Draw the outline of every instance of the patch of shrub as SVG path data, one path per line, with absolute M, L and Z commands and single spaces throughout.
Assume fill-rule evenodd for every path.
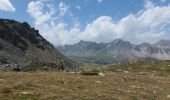
M 97 71 L 82 71 L 81 74 L 84 75 L 90 75 L 88 76 L 98 75 L 99 72 Z
M 0 91 L 1 93 L 6 94 L 10 94 L 8 93 L 12 92 L 11 88 L 9 87 L 2 87 Z
M 33 61 L 22 70 L 27 71 L 36 71 L 37 69 L 41 68 L 41 67 L 40 63 L 36 60 L 34 61 Z

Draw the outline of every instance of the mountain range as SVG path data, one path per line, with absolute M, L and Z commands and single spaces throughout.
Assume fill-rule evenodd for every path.
M 133 44 L 128 41 L 125 41 L 121 39 L 115 39 L 115 40 L 108 43 L 99 43 L 87 41 L 84 41 L 82 40 L 78 43 L 71 45 L 58 46 L 57 49 L 63 54 L 69 58 L 75 61 L 80 62 L 84 62 L 102 64 L 108 64 L 118 62 L 127 61 L 146 60 L 170 60 L 170 40 L 161 40 L 153 44 L 146 43 L 138 44 Z
M 76 64 L 72 61 L 68 59 L 56 50 L 55 47 L 42 37 L 39 33 L 39 31 L 31 27 L 30 26 L 29 24 L 25 22 L 21 23 L 13 20 L 5 19 L 0 19 L 0 66 L 1 64 L 0 68 L 11 69 L 18 67 L 21 69 L 19 70 L 23 70 L 25 71 L 35 69 L 41 69 L 43 68 L 48 69 L 52 69 L 56 70 L 61 69 L 65 69 L 62 67 L 69 68 L 67 69 L 72 68 L 76 66 Z

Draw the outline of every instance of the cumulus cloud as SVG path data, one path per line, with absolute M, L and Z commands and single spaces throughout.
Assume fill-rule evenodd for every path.
M 112 21 L 112 18 L 108 16 L 102 16 L 98 18 L 94 21 L 92 23 L 88 24 L 84 32 L 83 33 L 83 37 L 91 37 L 89 38 L 91 39 L 87 38 L 88 40 L 106 42 L 111 41 L 116 38 L 121 38 L 135 43 L 146 42 L 154 42 L 162 38 L 164 38 L 166 37 L 168 33 L 166 30 L 166 25 L 167 27 L 170 23 L 170 6 L 158 7 L 160 6 L 153 6 L 153 4 L 149 4 L 148 8 L 139 12 L 138 14 L 130 14 L 127 16 L 116 22 Z
M 45 5 L 47 6 L 49 10 L 45 11 L 44 8 L 45 6 L 44 1 L 32 1 L 28 4 L 28 8 L 27 12 L 31 14 L 30 15 L 34 18 L 35 18 L 35 24 L 37 25 L 41 25 L 43 23 L 47 22 L 52 19 L 52 15 L 55 13 L 54 8 L 50 5 Z
M 66 5 L 62 2 L 56 7 L 55 8 L 57 9 L 54 9 L 54 5 L 49 3 L 48 0 L 42 0 L 40 1 L 32 1 L 28 4 L 27 11 L 34 19 L 35 20 L 35 24 L 34 22 L 36 28 L 39 29 L 41 35 L 47 39 L 49 41 L 55 45 L 59 45 L 63 44 L 68 43 L 69 40 L 74 40 L 73 37 L 75 35 L 78 33 L 79 29 L 78 30 L 76 23 L 74 28 L 73 26 L 72 29 L 68 30 L 66 28 L 67 24 L 62 22 L 60 19 L 60 17 L 65 15 L 68 10 L 68 6 L 66 7 L 65 7 Z M 68 15 L 70 16 L 70 12 Z M 59 11 L 56 10 L 58 9 Z
M 15 12 L 15 8 L 11 3 L 9 0 L 0 0 L 0 10 L 5 11 L 11 12 Z
M 155 6 L 151 0 L 145 0 L 144 8 L 145 7 L 147 9 L 154 8 L 154 6 Z
M 35 25 L 40 31 L 41 35 L 43 35 L 45 38 L 56 46 L 66 44 L 72 44 L 80 41 L 81 40 L 85 40 L 99 42 L 109 42 L 117 38 L 122 38 L 122 39 L 130 41 L 134 43 L 149 42 L 154 42 L 166 37 L 170 36 L 168 32 L 169 32 L 170 20 L 170 5 L 164 6 L 157 6 L 150 1 L 145 3 L 145 9 L 144 9 L 140 11 L 136 14 L 130 14 L 121 19 L 117 21 L 113 21 L 112 17 L 108 16 L 101 16 L 97 18 L 93 21 L 86 25 L 86 26 L 82 31 L 76 23 L 69 30 L 67 27 L 67 23 L 58 21 L 54 16 L 52 16 L 54 11 L 52 9 L 48 11 L 44 12 L 43 7 L 49 7 L 43 3 L 45 2 L 37 3 L 39 1 L 37 1 L 32 2 L 32 3 L 39 4 L 33 7 L 29 7 L 31 4 L 31 2 L 28 6 L 28 12 L 36 19 Z M 40 20 L 43 24 L 36 25 L 37 21 L 38 23 L 40 17 L 43 21 Z M 45 21 L 42 17 L 43 16 L 48 16 Z M 56 14 L 55 12 L 55 15 L 60 16 L 60 13 Z M 32 13 L 30 12 L 35 12 L 35 11 L 39 14 Z

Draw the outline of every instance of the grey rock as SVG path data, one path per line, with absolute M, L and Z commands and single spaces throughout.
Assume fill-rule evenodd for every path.
M 102 64 L 108 64 L 117 62 L 128 61 L 147 60 L 170 60 L 170 40 L 161 40 L 157 42 L 154 44 L 145 43 L 139 44 L 133 44 L 127 41 L 124 41 L 120 39 L 117 39 L 113 41 L 108 43 L 100 43 L 84 41 L 80 41 L 79 43 L 71 45 L 66 45 L 57 47 L 58 50 L 63 54 L 73 60 L 79 62 L 84 62 Z

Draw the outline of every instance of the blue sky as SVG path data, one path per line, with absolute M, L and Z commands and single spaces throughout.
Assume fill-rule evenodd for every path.
M 170 5 L 169 7 L 170 0 L 0 0 L 0 18 L 14 19 L 22 22 L 26 21 L 27 22 L 40 31 L 40 34 L 49 41 L 56 46 L 66 44 L 71 44 L 79 42 L 81 40 L 100 42 L 109 42 L 117 38 L 121 38 L 135 43 L 148 42 L 153 43 L 161 39 L 170 39 L 169 31 L 170 31 L 169 27 L 170 19 Z
M 141 8 L 142 10 L 144 1 L 142 0 L 104 0 L 99 3 L 98 2 L 97 0 L 52 0 L 49 2 L 51 2 L 55 5 L 59 5 L 60 2 L 64 2 L 66 4 L 70 6 L 69 9 L 78 19 L 82 25 L 83 26 L 88 23 L 96 19 L 97 17 L 105 15 L 106 16 L 110 16 L 115 20 L 121 19 L 122 17 L 126 16 L 130 13 L 137 13 Z M 0 11 L 0 16 L 1 18 L 5 18 L 14 19 L 22 22 L 25 21 L 26 21 L 33 25 L 32 18 L 26 10 L 27 10 L 27 6 L 30 1 L 31 0 L 11 0 L 11 2 L 15 8 L 17 10 L 13 13 L 6 12 L 4 11 Z M 66 20 L 70 20 L 69 17 L 68 19 L 64 19 Z M 80 7 L 80 11 L 78 8 L 76 7 Z

